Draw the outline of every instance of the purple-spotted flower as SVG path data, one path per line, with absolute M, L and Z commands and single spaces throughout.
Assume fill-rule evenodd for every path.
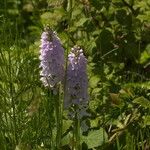
M 68 56 L 68 60 L 67 75 L 66 80 L 65 97 L 64 104 L 66 108 L 67 108 L 73 105 L 78 106 L 78 110 L 82 113 L 84 114 L 85 112 L 86 111 L 82 112 L 79 109 L 85 108 L 88 102 L 88 91 L 87 93 L 88 86 L 88 82 L 86 70 L 87 60 L 84 55 L 83 52 L 83 51 L 80 47 L 76 46 L 74 46 L 71 50 L 70 54 Z
M 64 76 L 64 49 L 61 44 L 60 41 L 55 32 L 54 32 L 49 28 L 48 28 L 42 33 L 41 37 L 40 54 L 40 66 L 41 70 L 40 74 L 42 83 L 43 81 L 44 86 L 48 86 L 53 87 L 59 82 L 63 80 Z

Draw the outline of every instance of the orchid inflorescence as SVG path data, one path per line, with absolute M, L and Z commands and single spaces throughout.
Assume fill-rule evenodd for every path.
M 83 51 L 80 47 L 75 45 L 71 50 L 68 56 L 68 61 L 66 69 L 66 74 L 65 76 L 64 61 L 64 49 L 61 44 L 60 40 L 54 31 L 53 32 L 50 28 L 46 28 L 42 34 L 41 37 L 41 42 L 40 49 L 41 47 L 40 54 L 40 66 L 41 70 L 40 74 L 42 83 L 46 87 L 48 86 L 53 88 L 55 86 L 60 82 L 65 85 L 64 96 L 65 94 L 64 103 L 64 108 L 68 108 L 74 105 L 75 106 L 82 106 L 85 108 L 88 102 L 88 95 L 87 91 L 88 85 L 87 73 L 86 72 L 87 60 L 84 55 Z M 65 79 L 66 76 L 66 81 Z
M 60 41 L 55 32 L 48 28 L 46 28 L 44 32 L 42 34 L 41 38 L 41 42 L 40 49 L 41 47 L 40 54 L 40 68 L 42 68 L 41 73 L 40 71 L 41 78 L 42 83 L 43 81 L 44 86 L 48 86 L 53 87 L 58 83 L 63 80 L 64 76 L 64 49 L 61 44 Z
M 76 105 L 83 104 L 81 105 L 86 105 L 88 98 L 87 90 L 88 86 L 88 83 L 86 71 L 87 60 L 84 55 L 83 52 L 83 50 L 78 46 L 74 46 L 71 50 L 70 54 L 68 56 L 68 60 L 67 75 L 66 86 L 65 101 L 65 107 L 68 107 L 72 105 L 72 104 Z

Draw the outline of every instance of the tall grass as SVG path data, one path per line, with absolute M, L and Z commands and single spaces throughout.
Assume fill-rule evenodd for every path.
M 22 33 L 18 33 L 17 22 L 16 27 L 13 31 L 9 28 L 10 22 L 6 18 L 2 18 L 2 33 L 0 45 L 0 60 L 1 64 L 0 69 L 1 76 L 0 85 L 1 91 L 0 95 L 1 99 L 1 136 L 3 140 L 1 140 L 3 147 L 2 149 L 15 149 L 17 145 L 22 144 L 30 143 L 39 130 L 39 124 L 41 123 L 40 116 L 34 115 L 35 111 L 37 113 L 39 103 L 43 99 L 41 96 L 41 88 L 39 82 L 39 78 L 38 71 L 39 73 L 38 64 L 38 59 L 34 52 L 30 51 L 29 48 L 28 41 L 23 47 L 23 40 L 20 38 Z

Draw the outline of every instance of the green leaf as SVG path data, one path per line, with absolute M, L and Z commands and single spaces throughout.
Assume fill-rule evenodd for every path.
M 97 95 L 98 93 L 99 95 L 102 89 L 100 88 L 94 88 L 92 91 L 93 96 L 95 93 Z
M 122 9 L 118 10 L 117 10 L 116 14 L 116 18 L 117 20 L 121 25 L 130 26 L 132 22 L 132 16 L 129 14 L 127 14 L 126 10 Z
M 143 89 L 147 90 L 150 89 L 150 82 L 148 81 L 146 82 L 142 82 L 132 83 L 128 83 L 123 85 L 124 88 L 136 88 Z
M 108 52 L 113 49 L 113 43 L 112 45 L 113 38 L 113 34 L 111 33 L 112 32 L 107 29 L 103 29 L 101 33 L 100 32 L 98 39 L 97 37 L 96 43 L 97 47 L 102 51 L 102 55 L 106 54 Z
M 70 120 L 63 120 L 63 124 L 66 126 L 63 126 L 62 132 L 64 133 L 69 129 L 72 124 L 72 121 Z
M 91 88 L 95 88 L 98 84 L 98 83 L 100 80 L 101 79 L 97 76 L 93 76 L 93 78 L 92 76 L 89 82 L 89 84 Z
M 72 13 L 72 17 L 73 19 L 77 19 L 77 15 L 78 16 L 82 14 L 82 8 L 79 6 L 75 8 Z
M 102 0 L 103 1 L 97 0 L 89 0 L 89 1 L 91 4 L 92 5 L 97 9 L 98 9 L 98 10 L 102 8 L 103 6 L 104 1 Z M 103 3 L 102 4 L 102 2 L 103 2 Z
M 88 133 L 88 136 L 82 136 L 82 140 L 87 144 L 89 149 L 92 148 L 100 146 L 104 143 L 108 141 L 108 137 L 107 134 L 103 128 L 98 129 L 100 130 L 93 130 Z
M 88 1 L 92 4 L 90 5 L 94 5 L 92 6 L 99 10 L 104 6 L 104 7 L 108 8 L 110 4 L 111 1 L 109 0 L 90 0 Z
M 146 116 L 143 117 L 144 121 L 144 125 L 150 125 L 150 115 Z
M 91 129 L 92 128 L 97 127 L 100 119 L 98 118 L 93 119 L 95 120 L 90 120 Z
M 63 137 L 61 141 L 62 145 L 63 146 L 67 145 L 71 142 L 72 134 L 70 132 L 65 136 Z
M 150 108 L 150 101 L 148 100 L 142 96 L 140 97 L 139 97 L 133 100 L 133 103 L 135 103 L 140 105 L 145 108 Z
M 43 13 L 40 17 L 43 24 L 50 24 L 48 25 L 53 26 L 57 25 L 58 21 L 59 23 L 63 17 L 64 13 L 65 13 L 63 9 L 56 9 L 52 12 L 47 12 Z
M 78 19 L 80 20 L 76 22 L 75 25 L 77 27 L 83 26 L 83 24 L 89 19 L 87 18 L 80 18 L 82 19 Z
M 140 63 L 143 64 L 147 62 L 149 62 L 150 58 L 150 44 L 148 44 L 145 50 L 145 51 L 142 52 L 140 60 Z

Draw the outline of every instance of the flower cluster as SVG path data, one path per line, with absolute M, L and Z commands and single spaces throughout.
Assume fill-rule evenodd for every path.
M 77 113 L 79 118 L 82 118 L 82 116 L 87 116 L 87 112 L 86 112 L 88 100 L 88 96 L 87 92 L 88 86 L 88 81 L 86 71 L 87 60 L 86 59 L 81 48 L 77 46 L 74 46 L 71 50 L 70 54 L 68 56 L 68 63 L 65 78 L 66 76 L 65 84 L 64 88 L 65 86 L 64 95 L 65 95 L 64 102 L 64 107 L 67 108 L 74 108 L 72 112 L 69 112 L 73 119 L 75 113 Z M 51 30 L 50 29 L 46 29 L 42 34 L 41 38 L 41 42 L 40 59 L 41 60 L 40 65 L 41 70 L 40 74 L 41 76 L 41 80 L 45 86 L 55 87 L 55 86 L 58 82 L 63 81 L 65 72 L 64 69 L 64 50 L 56 34 Z
M 40 54 L 40 68 L 42 69 L 40 73 L 41 79 L 42 83 L 43 81 L 44 86 L 48 86 L 53 87 L 59 82 L 63 80 L 64 76 L 64 50 L 60 42 L 60 41 L 55 32 L 48 28 L 49 29 L 45 29 L 41 36 L 41 42 L 40 49 L 41 47 Z
M 86 70 L 87 61 L 84 55 L 83 56 L 83 51 L 80 47 L 76 46 L 74 46 L 71 50 L 70 54 L 68 56 L 68 60 L 69 62 L 67 70 L 66 88 L 65 91 L 65 98 L 64 103 L 66 108 L 70 107 L 72 105 L 83 106 L 83 107 L 87 105 L 88 100 L 88 96 L 87 92 L 88 84 Z

